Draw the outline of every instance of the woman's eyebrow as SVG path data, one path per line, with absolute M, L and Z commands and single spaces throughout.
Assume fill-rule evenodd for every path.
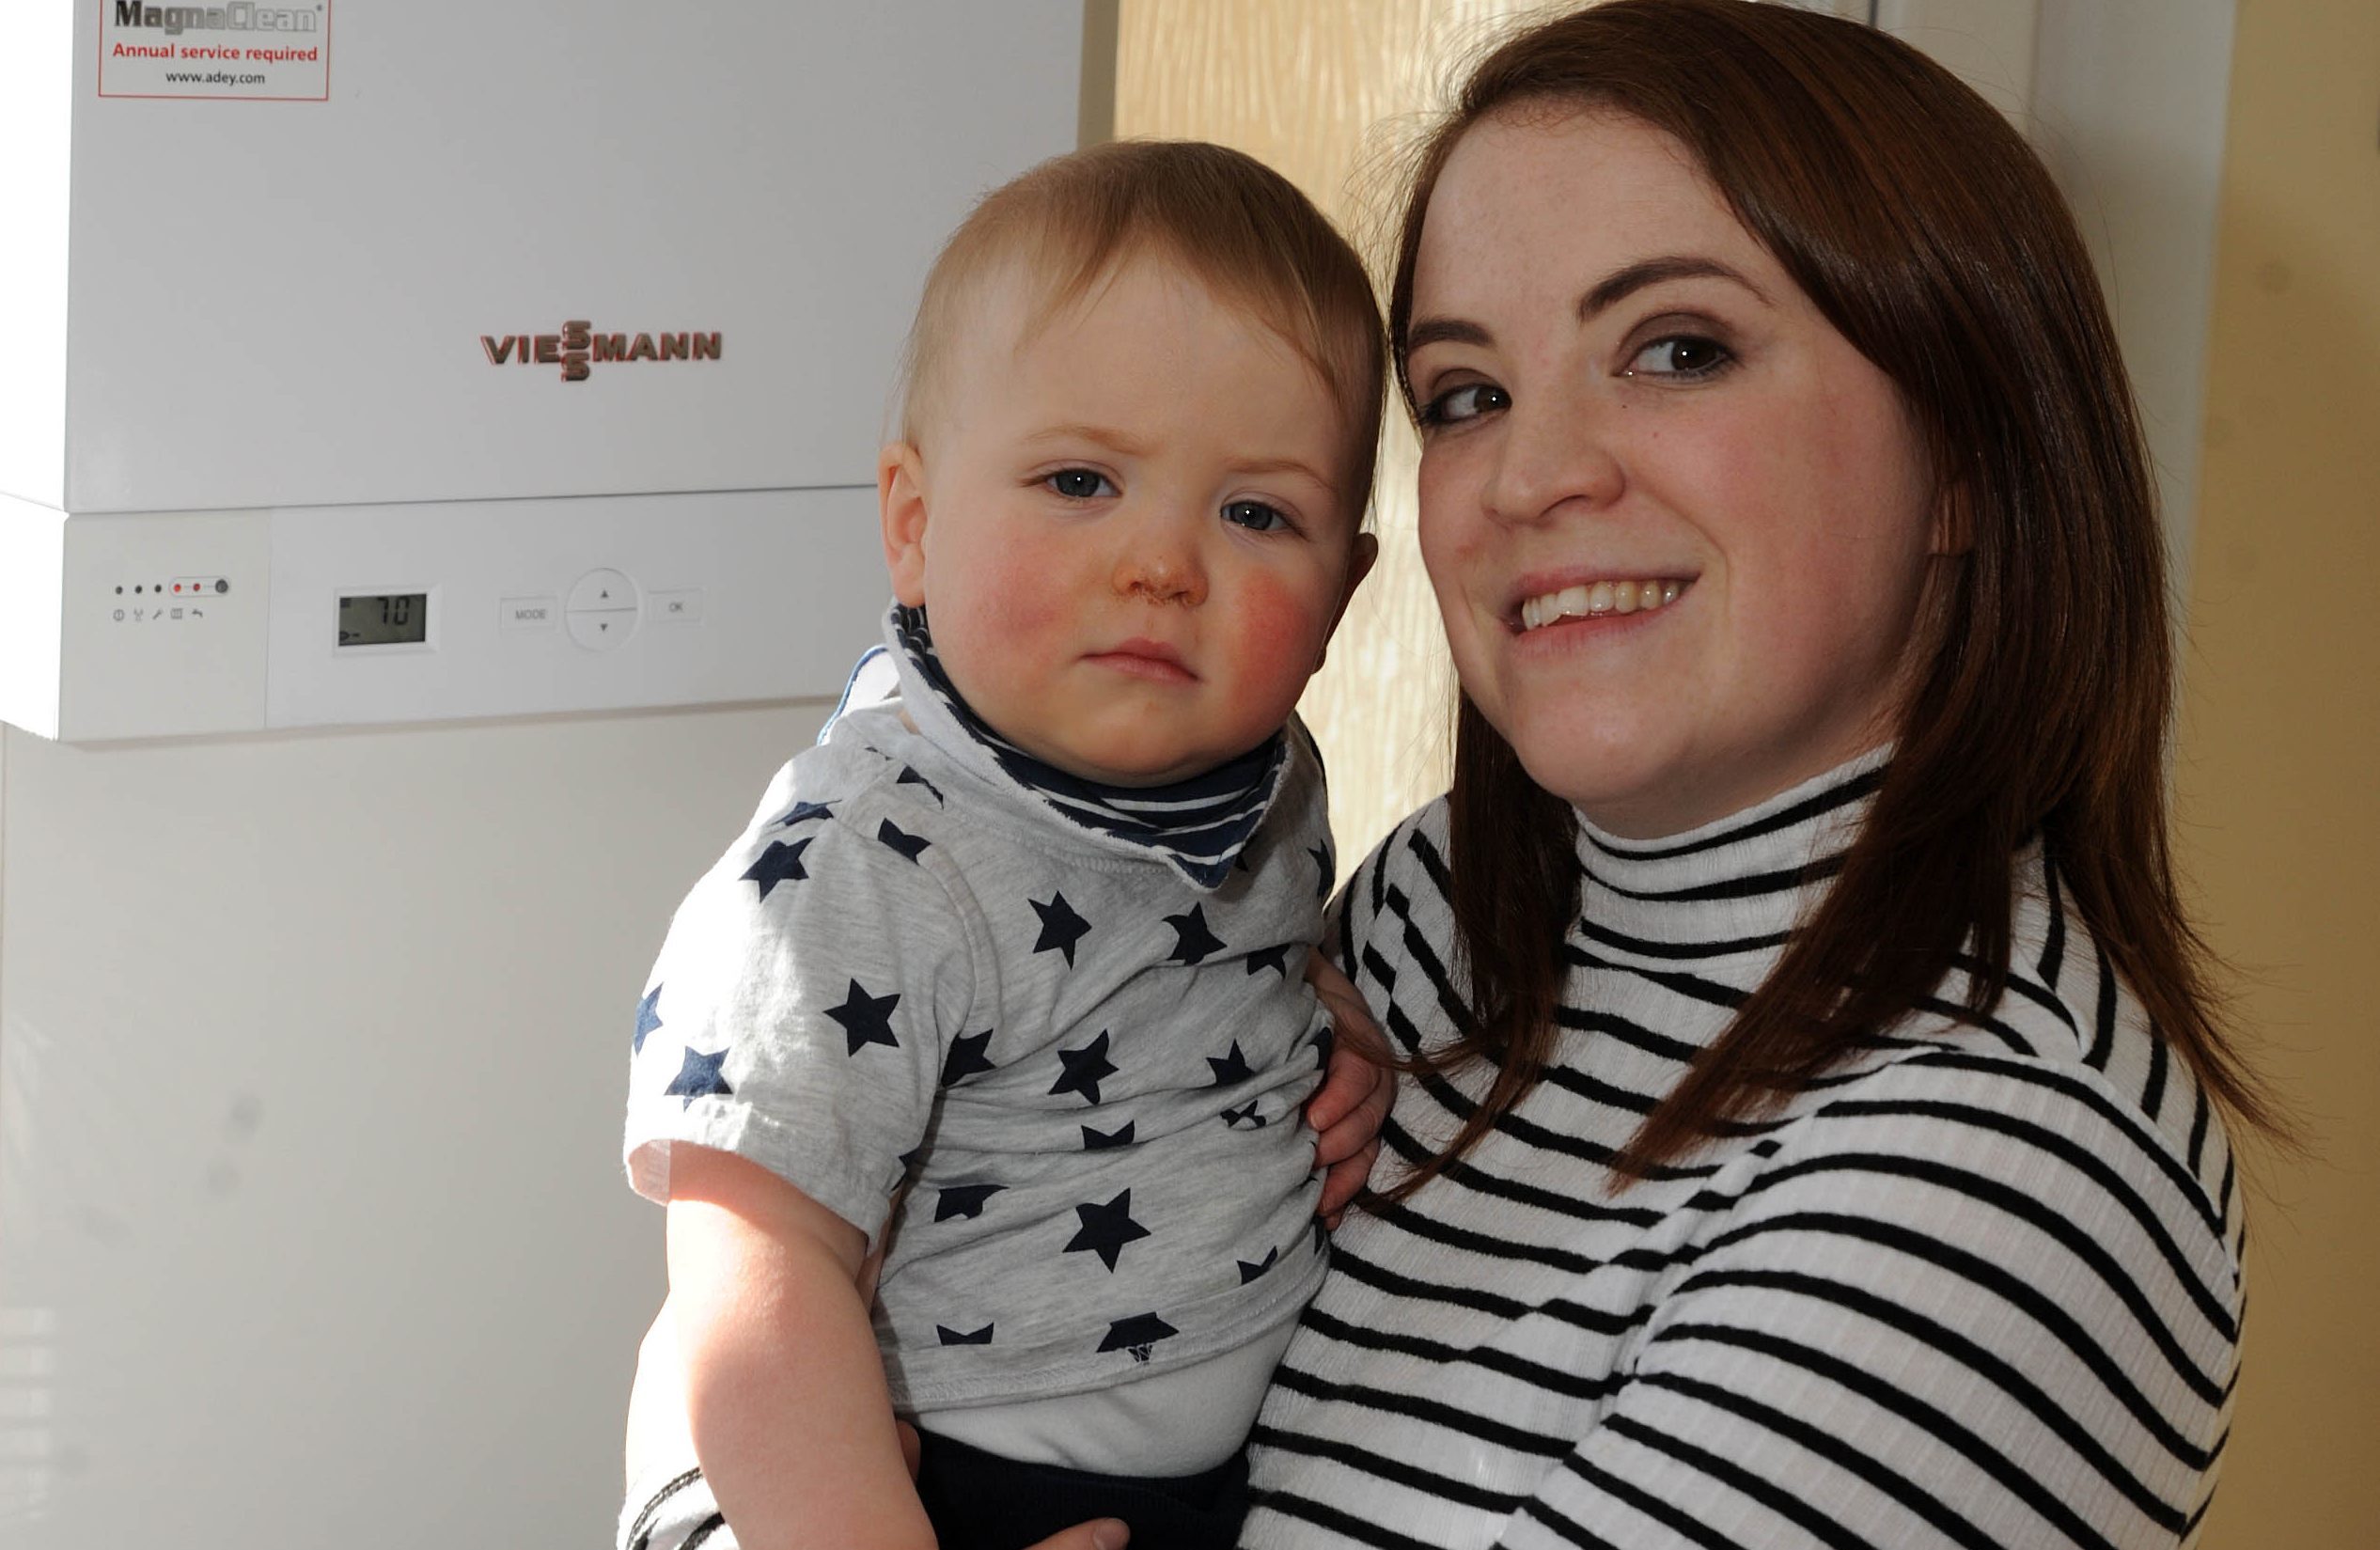
M 1739 285 L 1765 305 L 1770 299 L 1739 271 L 1715 259 L 1692 256 L 1666 256 L 1635 262 L 1614 273 L 1587 291 L 1577 304 L 1576 316 L 1583 322 L 1616 305 L 1634 292 L 1659 283 L 1687 278 L 1715 277 Z M 1494 343 L 1492 333 L 1479 323 L 1457 318 L 1437 317 L 1417 320 L 1407 329 L 1403 348 L 1408 356 L 1429 344 L 1452 343 L 1487 347 Z
M 1412 322 L 1407 329 L 1403 345 L 1404 352 L 1409 355 L 1428 344 L 1448 342 L 1485 347 L 1493 344 L 1493 337 L 1483 326 L 1469 321 L 1452 318 L 1428 318 Z
M 1665 256 L 1638 261 L 1617 271 L 1585 293 L 1578 304 L 1577 316 L 1582 323 L 1638 290 L 1653 285 L 1684 278 L 1715 277 L 1738 284 L 1765 305 L 1769 299 L 1738 271 L 1713 258 L 1689 256 Z

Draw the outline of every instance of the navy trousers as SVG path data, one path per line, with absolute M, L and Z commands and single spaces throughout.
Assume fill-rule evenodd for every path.
M 1094 1518 L 1121 1518 L 1131 1528 L 1130 1550 L 1232 1550 L 1247 1506 L 1247 1467 L 1244 1452 L 1198 1476 L 1163 1479 L 1115 1477 L 1006 1460 L 951 1439 L 924 1433 L 917 1488 L 943 1550 L 1024 1550 L 1057 1531 Z

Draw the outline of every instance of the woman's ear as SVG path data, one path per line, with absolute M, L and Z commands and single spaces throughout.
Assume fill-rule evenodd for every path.
M 925 536 L 928 519 L 921 454 L 912 443 L 887 443 L 880 449 L 878 474 L 881 524 L 885 559 L 897 600 L 906 607 L 925 605 Z
M 1932 525 L 1929 552 L 1934 556 L 1952 556 L 1966 555 L 1974 547 L 1975 536 L 1971 486 L 1964 481 L 1946 488 L 1939 498 Z

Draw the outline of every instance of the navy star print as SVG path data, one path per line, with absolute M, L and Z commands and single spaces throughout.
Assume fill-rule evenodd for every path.
M 684 1052 L 681 1070 L 665 1089 L 665 1095 L 681 1096 L 681 1106 L 690 1106 L 692 1097 L 712 1095 L 728 1096 L 732 1094 L 732 1087 L 722 1077 L 721 1069 L 728 1052 L 724 1050 L 709 1055 L 700 1054 L 688 1046 Z
M 1186 914 L 1165 916 L 1165 922 L 1173 928 L 1177 935 L 1177 944 L 1169 961 L 1195 965 L 1226 944 L 1213 934 L 1205 922 L 1202 905 L 1195 905 Z
M 773 841 L 741 878 L 758 883 L 759 899 L 764 900 L 777 883 L 793 880 L 806 880 L 808 875 L 800 857 L 813 841 L 807 837 L 791 843 Z
M 1335 868 L 1333 858 L 1327 846 L 1319 845 L 1307 848 L 1307 853 L 1316 860 L 1319 871 L 1317 886 L 1317 898 L 1327 900 L 1334 878 Z
M 970 1332 L 958 1331 L 937 1323 L 936 1328 L 940 1343 L 945 1346 L 964 1345 L 988 1345 L 992 1343 L 994 1324 L 987 1323 L 978 1330 Z
M 662 987 L 657 984 L 644 995 L 638 1005 L 633 1041 L 633 1052 L 639 1055 L 648 1034 L 664 1026 L 657 1011 Z
M 915 784 L 923 786 L 935 799 L 938 805 L 947 805 L 942 793 L 932 784 L 912 767 L 904 765 L 896 782 L 900 785 Z
M 1041 920 L 1041 933 L 1032 950 L 1035 954 L 1051 950 L 1062 951 L 1070 968 L 1075 963 L 1075 945 L 1091 927 L 1069 904 L 1062 892 L 1056 892 L 1052 900 L 1045 904 L 1038 900 L 1029 900 Z
M 831 816 L 831 805 L 801 801 L 785 814 L 774 822 L 775 826 L 790 827 L 802 822 Z
M 1061 1049 L 1057 1052 L 1065 1069 L 1064 1073 L 1049 1090 L 1051 1095 L 1071 1091 L 1079 1093 L 1094 1105 L 1102 1102 L 1098 1084 L 1103 1078 L 1116 1074 L 1118 1069 L 1106 1059 L 1110 1031 L 1103 1029 L 1089 1044 L 1074 1050 Z
M 938 1191 L 933 1220 L 940 1222 L 955 1217 L 979 1219 L 988 1198 L 1007 1187 L 996 1183 L 948 1186 Z
M 1258 1111 L 1258 1103 L 1252 1099 L 1248 1104 L 1238 1109 L 1227 1108 L 1222 1111 L 1222 1118 L 1226 1120 L 1228 1128 L 1238 1129 L 1245 1123 L 1251 1129 L 1263 1129 L 1268 1122 L 1267 1119 Z
M 846 1000 L 839 1006 L 827 1009 L 824 1014 L 844 1027 L 848 1039 L 847 1056 L 854 1056 L 869 1043 L 899 1047 L 890 1026 L 890 1013 L 900 998 L 899 992 L 880 997 L 870 997 L 856 979 L 850 979 Z
M 1111 1273 L 1116 1270 L 1121 1250 L 1128 1244 L 1150 1236 L 1150 1230 L 1132 1219 L 1130 1213 L 1131 1191 L 1127 1189 L 1104 1205 L 1088 1203 L 1075 1206 L 1082 1226 L 1062 1252 L 1095 1251 Z
M 1231 1044 L 1228 1055 L 1223 1057 L 1206 1057 L 1213 1074 L 1213 1087 L 1229 1087 L 1251 1080 L 1254 1074 L 1244 1055 L 1236 1039 Z
M 979 1033 L 955 1037 L 947 1055 L 940 1077 L 940 1085 L 947 1087 L 955 1085 L 970 1075 L 995 1069 L 987 1053 L 994 1030 L 987 1029 Z
M 1276 1246 L 1269 1249 L 1261 1261 L 1256 1262 L 1242 1260 L 1236 1261 L 1243 1286 L 1249 1283 L 1266 1274 L 1278 1260 L 1280 1250 Z
M 1129 1350 L 1136 1361 L 1144 1362 L 1150 1359 L 1149 1348 L 1157 1341 L 1179 1333 L 1175 1328 L 1151 1312 L 1112 1322 L 1098 1349 L 1102 1353 L 1120 1350 Z
M 915 864 L 921 852 L 929 847 L 930 842 L 922 838 L 905 833 L 888 821 L 882 821 L 876 838 Z
M 1114 1132 L 1103 1132 L 1086 1124 L 1080 1127 L 1083 1137 L 1083 1150 L 1087 1151 L 1125 1147 L 1134 1143 L 1136 1121 L 1129 1121 Z
M 1279 972 L 1286 980 L 1288 958 L 1301 945 L 1296 943 L 1282 943 L 1272 947 L 1253 951 L 1246 955 L 1245 962 L 1245 973 L 1252 976 L 1266 968 Z

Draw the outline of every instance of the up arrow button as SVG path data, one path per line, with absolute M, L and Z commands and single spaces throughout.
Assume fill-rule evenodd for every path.
M 622 573 L 613 569 L 599 569 L 583 575 L 572 587 L 567 602 L 567 611 L 633 609 L 639 605 L 637 587 Z
M 572 638 L 582 647 L 597 650 L 614 650 L 635 632 L 639 617 L 638 591 L 632 581 L 617 570 L 603 569 L 587 572 L 574 584 L 567 601 L 565 622 Z

